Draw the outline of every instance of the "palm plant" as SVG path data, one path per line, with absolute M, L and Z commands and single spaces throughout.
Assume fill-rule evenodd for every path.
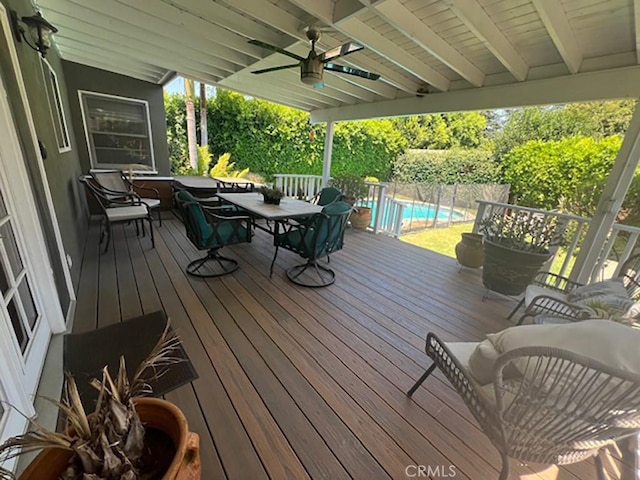
M 106 366 L 102 371 L 102 379 L 93 378 L 89 384 L 99 392 L 94 412 L 88 416 L 82 403 L 74 377 L 67 374 L 62 401 L 47 399 L 60 408 L 66 418 L 66 429 L 61 432 L 49 431 L 32 419 L 28 419 L 30 428 L 27 433 L 9 439 L 0 446 L 0 463 L 25 453 L 47 448 L 55 448 L 67 450 L 73 453 L 67 468 L 61 476 L 61 480 L 143 480 L 140 471 L 142 456 L 145 445 L 145 430 L 136 411 L 134 399 L 152 393 L 148 381 L 163 374 L 167 366 L 179 360 L 172 355 L 179 342 L 178 338 L 167 328 L 147 358 L 141 363 L 130 382 L 127 375 L 124 357 L 121 357 L 117 376 L 113 379 Z M 13 478 L 13 473 L 0 467 L 0 479 L 7 480 Z

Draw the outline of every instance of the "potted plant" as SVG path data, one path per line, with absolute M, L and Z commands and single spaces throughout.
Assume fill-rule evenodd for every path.
M 105 366 L 100 380 L 94 378 L 90 385 L 100 391 L 93 414 L 87 415 L 73 377 L 67 375 L 62 401 L 55 402 L 66 418 L 66 429 L 61 432 L 48 431 L 29 418 L 31 429 L 27 433 L 9 439 L 0 446 L 0 463 L 24 453 L 44 449 L 29 465 L 20 477 L 21 480 L 140 480 L 144 479 L 193 480 L 200 478 L 199 441 L 197 434 L 189 432 L 186 418 L 175 405 L 160 399 L 143 397 L 150 391 L 146 382 L 151 376 L 163 374 L 158 370 L 174 362 L 173 353 L 178 341 L 174 335 L 167 335 L 166 331 L 149 356 L 139 367 L 129 383 L 123 356 L 117 376 L 113 378 Z M 12 473 L 0 468 L 0 479 L 14 478 Z
M 484 286 L 489 289 L 507 295 L 518 295 L 524 292 L 526 288 L 533 280 L 535 276 L 552 255 L 550 248 L 562 244 L 564 229 L 561 229 L 556 217 L 532 216 L 529 212 L 520 211 L 516 213 L 496 213 L 481 221 L 479 231 L 483 236 L 484 262 L 482 276 Z
M 341 191 L 344 195 L 344 201 L 354 206 L 350 219 L 352 226 L 358 229 L 365 229 L 370 225 L 372 217 L 372 211 L 371 207 L 362 204 L 368 194 L 369 189 L 362 177 L 348 175 L 336 177 L 330 182 L 331 186 Z
M 263 195 L 264 203 L 268 204 L 279 205 L 281 200 L 284 196 L 284 192 L 280 189 L 276 187 L 261 186 L 256 190 Z

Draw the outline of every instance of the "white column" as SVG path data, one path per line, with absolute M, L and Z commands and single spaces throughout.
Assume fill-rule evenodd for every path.
M 331 175 L 330 176 L 333 142 L 334 122 L 332 121 L 327 122 L 325 140 L 324 155 L 323 160 L 322 183 L 323 188 L 327 186 L 329 182 Z
M 609 233 L 632 181 L 640 159 L 640 103 L 638 103 L 613 167 L 601 196 L 595 213 L 590 224 L 570 277 L 578 282 L 587 283 L 591 273 L 605 244 Z

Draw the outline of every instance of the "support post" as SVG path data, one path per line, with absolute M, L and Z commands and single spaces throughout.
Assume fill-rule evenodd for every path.
M 331 177 L 330 173 L 331 169 L 331 164 L 333 143 L 334 125 L 333 121 L 327 122 L 325 140 L 323 163 L 322 180 L 322 188 L 327 187 Z
M 640 160 L 640 103 L 638 103 L 613 167 L 597 206 L 596 212 L 593 216 L 570 276 L 572 280 L 583 283 L 587 283 L 596 264 L 604 248 L 608 236 L 627 192 L 633 179 L 634 174 Z
M 373 229 L 375 234 L 379 233 L 381 228 L 384 215 L 386 207 L 386 193 L 388 184 L 384 183 L 378 183 L 378 192 L 376 210 L 376 215 L 374 221 Z

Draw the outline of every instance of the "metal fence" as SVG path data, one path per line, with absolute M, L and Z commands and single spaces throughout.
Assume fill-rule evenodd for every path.
M 391 183 L 387 185 L 386 194 L 387 200 L 392 199 L 394 204 L 402 204 L 402 233 L 429 228 L 446 227 L 456 223 L 474 221 L 478 210 L 478 200 L 483 200 L 502 203 L 507 201 L 510 185 L 494 184 L 458 184 L 450 185 Z

